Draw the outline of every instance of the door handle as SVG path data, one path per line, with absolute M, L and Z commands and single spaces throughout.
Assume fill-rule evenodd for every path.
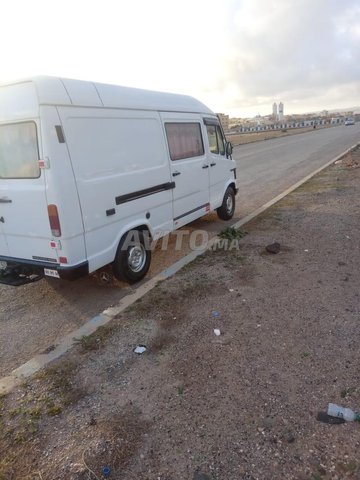
M 0 203 L 12 203 L 12 200 L 7 197 L 4 197 L 0 198 Z
M 181 172 L 176 171 L 172 173 L 173 178 L 174 177 L 177 176 L 181 174 Z
M 209 165 L 212 167 L 216 165 L 216 162 L 214 162 Z
M 4 217 L 0 217 L 0 221 L 1 223 L 5 223 Z
M 209 165 L 204 165 L 203 164 L 202 169 L 206 169 L 209 168 Z

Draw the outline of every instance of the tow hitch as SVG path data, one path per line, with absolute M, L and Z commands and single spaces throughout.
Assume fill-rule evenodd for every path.
M 12 286 L 19 286 L 41 280 L 44 276 L 42 272 L 32 270 L 31 268 L 21 265 L 11 265 L 4 268 L 0 269 L 0 284 L 4 284 Z

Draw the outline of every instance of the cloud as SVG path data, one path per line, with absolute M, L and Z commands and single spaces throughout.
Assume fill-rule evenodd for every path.
M 346 105 L 353 101 L 359 103 L 360 61 L 360 6 L 357 0 L 338 1 L 334 0 L 295 0 L 291 2 L 287 0 L 244 0 L 233 3 L 227 19 L 229 35 L 223 67 L 223 74 L 218 81 L 218 87 L 226 88 L 231 85 L 232 95 L 228 95 L 224 90 L 222 95 L 228 108 L 268 105 L 279 99 L 296 104 L 302 103 L 304 109 L 324 101 L 330 102 L 324 108 L 335 102 Z M 237 85 L 235 98 L 233 85 Z

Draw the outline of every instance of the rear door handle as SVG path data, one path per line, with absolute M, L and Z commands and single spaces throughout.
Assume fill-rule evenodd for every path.
M 212 167 L 216 165 L 216 162 L 214 162 L 209 165 Z
M 5 223 L 4 217 L 0 217 L 0 221 L 1 223 Z
M 209 168 L 209 165 L 203 165 L 202 168 L 205 169 Z
M 181 172 L 176 171 L 172 173 L 173 178 L 174 177 L 177 176 L 181 174 Z
M 0 198 L 0 203 L 12 203 L 12 200 L 7 197 L 4 197 Z

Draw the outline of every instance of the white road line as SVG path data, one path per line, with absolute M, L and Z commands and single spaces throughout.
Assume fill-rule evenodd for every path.
M 218 242 L 219 238 L 216 236 L 211 239 L 203 249 L 194 251 L 179 260 L 154 277 L 137 287 L 133 292 L 122 298 L 117 306 L 108 309 L 96 316 L 92 318 L 81 327 L 63 338 L 52 352 L 45 354 L 38 354 L 30 360 L 11 372 L 9 376 L 0 378 L 0 394 L 7 394 L 25 379 L 30 377 L 51 362 L 64 354 L 73 347 L 76 339 L 92 334 L 99 327 L 106 324 L 116 316 L 130 306 L 137 300 L 142 297 L 156 286 L 157 283 L 173 275 L 200 255 L 203 254 Z M 299 181 L 271 200 L 247 216 L 232 225 L 235 228 L 239 228 L 250 221 L 283 198 L 315 175 L 335 162 L 344 156 L 359 144 L 355 144 L 339 155 Z

